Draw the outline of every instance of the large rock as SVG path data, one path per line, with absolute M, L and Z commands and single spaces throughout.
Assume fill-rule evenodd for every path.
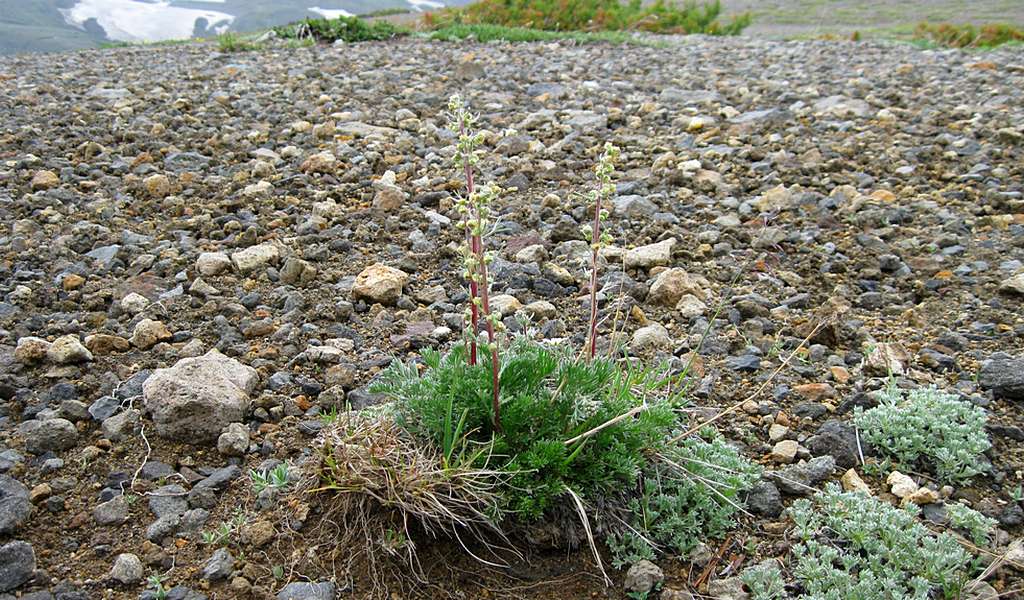
M 833 474 L 836 468 L 836 461 L 832 456 L 826 455 L 793 465 L 778 471 L 766 473 L 765 478 L 773 482 L 781 490 L 787 494 L 805 496 L 812 494 L 816 491 L 815 487 Z
M 275 264 L 279 261 L 280 253 L 277 247 L 271 243 L 267 242 L 258 245 L 249 247 L 239 251 L 235 252 L 231 255 L 231 260 L 240 273 L 246 274 L 254 271 L 269 264 Z
M 30 579 L 36 567 L 34 551 L 29 543 L 22 541 L 12 541 L 0 547 L 0 593 L 6 592 L 16 589 Z
M 242 420 L 250 402 L 249 396 L 259 382 L 256 370 L 213 350 L 202 356 L 183 359 L 170 368 L 156 370 L 143 384 L 143 395 L 146 409 L 152 414 L 157 434 L 163 437 L 191 443 L 213 443 L 228 424 Z
M 24 421 L 18 429 L 25 439 L 25 449 L 34 454 L 38 455 L 50 452 L 60 452 L 74 447 L 78 439 L 78 431 L 70 421 L 62 418 Z
M 0 535 L 12 533 L 29 517 L 31 510 L 28 489 L 18 481 L 6 475 L 0 475 Z
M 61 365 L 85 362 L 93 360 L 93 356 L 89 350 L 82 344 L 76 335 L 66 335 L 56 339 L 49 347 L 47 351 L 47 356 L 50 361 Z
M 683 268 L 670 268 L 658 274 L 650 289 L 648 299 L 653 304 L 670 307 L 674 307 L 684 296 L 689 295 L 695 296 L 699 300 L 705 299 L 705 290 L 709 285 L 705 278 L 688 274 Z
M 649 269 L 656 266 L 666 266 L 671 260 L 672 249 L 678 241 L 674 238 L 669 238 L 660 242 L 628 250 L 625 255 L 624 261 L 626 269 Z
M 276 597 L 277 600 L 334 600 L 336 592 L 335 584 L 331 582 L 294 582 L 287 585 L 279 591 Z
M 983 364 L 979 376 L 979 382 L 982 388 L 992 390 L 998 396 L 1013 399 L 1024 399 L 1024 358 L 1017 358 L 1001 355 L 995 357 Z
M 364 299 L 372 302 L 386 305 L 396 303 L 402 292 L 404 286 L 408 280 L 408 276 L 404 271 L 378 263 L 365 268 L 357 277 L 352 288 L 353 297 L 357 299 Z

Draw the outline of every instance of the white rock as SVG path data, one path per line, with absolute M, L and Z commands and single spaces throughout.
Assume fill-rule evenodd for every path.
M 50 345 L 47 351 L 47 358 L 52 362 L 58 364 L 71 364 L 85 362 L 93 360 L 93 356 L 89 350 L 81 343 L 76 335 L 69 334 L 58 338 Z
M 122 309 L 129 314 L 134 315 L 139 313 L 146 309 L 149 306 L 150 302 L 146 297 L 134 292 L 131 292 L 122 298 L 120 305 Z
M 509 316 L 515 314 L 522 306 L 519 300 L 512 295 L 504 294 L 499 294 L 489 298 L 489 303 L 491 311 L 499 314 L 503 317 Z
M 143 576 L 143 566 L 140 559 L 135 554 L 127 553 L 122 553 L 117 556 L 110 574 L 111 578 L 125 585 L 130 585 L 140 581 Z
M 660 242 L 632 249 L 627 251 L 625 257 L 625 265 L 627 269 L 648 269 L 655 266 L 663 266 L 669 264 L 673 247 L 677 244 L 676 238 L 669 238 Z
M 657 323 L 653 323 L 635 331 L 633 336 L 631 346 L 634 351 L 642 352 L 648 350 L 669 350 L 673 347 L 673 342 L 665 327 Z
M 355 299 L 364 299 L 374 303 L 378 303 L 387 305 L 396 303 L 402 292 L 403 288 L 408 281 L 409 277 L 406 273 L 398 269 L 378 263 L 366 268 L 357 276 L 352 288 L 352 294 Z
M 275 264 L 279 261 L 280 255 L 278 248 L 273 243 L 266 242 L 236 252 L 231 255 L 231 260 L 237 269 L 242 273 L 248 273 L 265 266 L 269 264 Z
M 219 252 L 203 252 L 198 257 L 196 263 L 196 268 L 199 273 L 204 276 L 214 276 L 230 269 L 231 265 L 231 261 L 225 253 Z
M 892 471 L 886 479 L 887 486 L 889 484 L 891 493 L 901 499 L 906 498 L 918 490 L 919 487 L 915 481 L 910 477 L 897 471 Z

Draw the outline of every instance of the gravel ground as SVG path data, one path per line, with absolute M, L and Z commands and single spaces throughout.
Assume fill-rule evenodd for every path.
M 618 297 L 630 305 L 628 327 L 633 352 L 682 364 L 698 343 L 719 302 L 725 306 L 701 347 L 693 398 L 697 418 L 743 403 L 718 423 L 727 437 L 770 471 L 820 455 L 826 479 L 859 464 L 848 443 L 850 412 L 892 375 L 902 387 L 938 384 L 987 409 L 992 472 L 951 493 L 1000 521 L 997 552 L 1020 540 L 1023 511 L 1010 492 L 1024 481 L 1022 298 L 1024 283 L 1024 53 L 1013 49 L 984 53 L 921 51 L 898 45 L 693 38 L 665 47 L 544 44 L 447 44 L 417 40 L 220 55 L 209 44 L 0 58 L 0 514 L 0 598 L 138 598 L 146 575 L 166 572 L 172 598 L 327 598 L 364 596 L 371 582 L 329 569 L 330 558 L 277 531 L 305 518 L 302 501 L 252 493 L 248 470 L 301 464 L 328 408 L 380 402 L 363 387 L 390 359 L 457 339 L 465 295 L 459 282 L 451 195 L 459 188 L 443 113 L 450 93 L 464 94 L 490 133 L 482 176 L 513 189 L 497 203 L 495 286 L 509 313 L 531 313 L 540 336 L 582 342 L 587 276 L 580 234 L 593 162 L 605 140 L 624 149 L 610 229 L 615 244 L 601 273 L 603 303 Z M 555 553 L 504 574 L 450 571 L 446 589 L 470 597 L 623 597 L 621 585 L 604 589 L 586 554 Z M 788 520 L 778 512 L 796 497 L 766 479 L 750 500 L 753 512 L 727 541 L 708 540 L 711 549 L 748 562 L 786 555 Z M 682 592 L 703 568 L 687 560 L 665 561 L 666 589 Z M 1020 597 L 1021 573 L 1004 565 L 985 580 L 1004 597 Z M 686 270 L 686 295 L 651 291 L 666 268 Z M 216 532 L 226 522 L 230 544 L 215 553 L 199 532 Z M 878 496 L 890 500 L 883 477 L 859 473 Z M 795 457 L 772 452 L 779 439 L 797 442 Z M 624 270 L 618 258 L 624 248 L 644 259 Z M 709 579 L 734 582 L 725 559 Z

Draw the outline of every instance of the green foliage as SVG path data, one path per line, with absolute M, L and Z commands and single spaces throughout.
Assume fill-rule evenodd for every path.
M 201 536 L 203 544 L 219 546 L 220 545 L 228 545 L 234 542 L 236 534 L 239 532 L 246 521 L 246 514 L 240 509 L 237 508 L 231 519 L 224 521 L 213 531 L 202 531 Z
M 349 17 L 341 16 L 333 19 L 321 18 L 308 18 L 301 21 L 273 28 L 274 32 L 280 37 L 286 39 L 313 39 L 319 42 L 331 43 L 340 40 L 346 42 L 377 41 L 385 40 L 408 34 L 408 30 L 386 21 L 369 21 L 356 17 Z
M 665 449 L 644 470 L 640 494 L 631 500 L 630 509 L 634 519 L 623 531 L 613 536 L 609 542 L 616 566 L 621 566 L 643 559 L 653 560 L 659 547 L 680 555 L 690 552 L 702 538 L 719 536 L 734 525 L 733 517 L 739 508 L 740 496 L 758 481 L 761 470 L 716 434 L 708 432 L 707 439 L 695 436 L 685 438 L 676 445 Z
M 750 592 L 751 600 L 779 600 L 787 597 L 781 573 L 777 566 L 762 563 L 745 570 L 741 575 L 741 579 Z
M 795 562 L 791 571 L 804 587 L 804 598 L 827 600 L 927 599 L 937 597 L 956 599 L 971 575 L 971 557 L 950 533 L 933 534 L 915 518 L 920 511 L 914 504 L 900 509 L 863 494 L 842 491 L 837 484 L 831 483 L 811 499 L 796 500 L 787 512 L 796 524 L 795 533 L 799 540 L 793 551 Z
M 239 52 L 256 50 L 260 49 L 260 45 L 256 42 L 247 39 L 233 32 L 228 32 L 221 35 L 217 39 L 219 52 L 228 53 Z
M 146 580 L 148 589 L 151 593 L 152 598 L 155 600 L 164 600 L 168 597 L 169 591 L 164 585 L 164 581 L 166 580 L 166 575 L 162 574 L 151 574 Z
M 950 524 L 954 527 L 965 531 L 975 545 L 983 546 L 988 544 L 992 533 L 998 522 L 960 503 L 946 505 L 946 514 Z
M 920 465 L 932 469 L 941 480 L 951 482 L 963 482 L 982 472 L 982 455 L 991 445 L 985 429 L 986 416 L 984 410 L 936 388 L 923 388 L 912 390 L 904 397 L 896 387 L 890 387 L 880 393 L 880 405 L 866 411 L 857 408 L 854 419 L 864 438 L 881 453 L 887 455 L 908 466 Z
M 455 23 L 438 28 L 428 34 L 430 38 L 443 41 L 455 41 L 469 39 L 474 39 L 480 42 L 502 41 L 515 42 L 531 42 L 561 40 L 567 40 L 579 43 L 596 43 L 601 42 L 617 44 L 628 43 L 632 44 L 649 45 L 647 41 L 634 37 L 628 33 L 612 31 L 594 32 L 573 32 L 551 31 L 522 27 L 511 27 L 502 25 L 482 24 L 466 24 Z
M 288 474 L 288 465 L 285 463 L 280 463 L 272 469 L 268 471 L 258 471 L 254 469 L 249 473 L 255 494 L 259 495 L 261 492 L 269 487 L 280 490 L 285 488 L 289 485 Z
M 752 22 L 749 12 L 736 16 L 724 24 L 719 20 L 722 10 L 719 0 L 698 4 L 691 0 L 681 3 L 670 0 L 656 0 L 649 2 L 630 0 L 624 3 L 617 0 L 480 0 L 462 8 L 452 8 L 430 14 L 426 18 L 427 24 L 436 29 L 455 24 L 484 24 L 531 28 L 549 31 L 616 31 L 639 30 L 648 32 L 723 35 L 737 35 Z
M 669 381 L 654 370 L 621 370 L 612 360 L 600 359 L 588 362 L 575 361 L 566 348 L 544 346 L 521 337 L 513 340 L 501 351 L 499 384 L 503 433 L 494 432 L 491 417 L 492 384 L 490 354 L 484 352 L 478 365 L 468 365 L 465 346 L 457 345 L 446 356 L 429 350 L 422 354 L 427 369 L 421 377 L 415 365 L 394 361 L 371 389 L 395 398 L 398 424 L 416 436 L 442 449 L 447 460 L 471 454 L 480 463 L 510 474 L 505 508 L 525 520 L 537 519 L 570 489 L 583 498 L 595 499 L 631 488 L 646 463 L 645 451 L 658 448 L 676 422 L 673 400 L 658 397 Z M 566 442 L 632 410 L 634 414 L 572 443 Z
M 1005 44 L 1014 42 L 1019 43 L 1024 42 L 1024 29 L 1005 23 L 986 24 L 979 27 L 969 24 L 934 23 L 921 22 L 914 30 L 915 39 L 924 41 L 947 47 L 962 48 L 992 48 Z

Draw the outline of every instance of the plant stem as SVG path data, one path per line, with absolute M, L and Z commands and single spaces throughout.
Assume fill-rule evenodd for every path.
M 469 275 L 469 299 L 471 310 L 471 321 L 470 350 L 467 363 L 472 366 L 477 365 L 477 338 L 479 326 L 479 312 L 475 300 L 478 296 L 478 284 L 472 271 Z M 468 197 L 472 199 L 475 190 L 473 169 L 468 156 L 464 162 L 464 169 Z M 466 241 L 472 253 L 477 254 L 474 238 L 467 227 L 466 234 Z M 465 122 L 460 118 L 460 136 L 466 136 Z
M 489 286 L 487 268 L 483 243 L 482 234 L 473 235 L 473 250 L 476 254 L 480 280 L 479 289 L 482 311 L 485 316 L 485 323 L 491 355 L 492 381 L 492 407 L 493 425 L 495 432 L 502 433 L 500 414 L 499 377 L 500 369 L 497 344 L 489 301 Z M 475 218 L 479 224 L 481 217 L 479 207 L 474 204 Z
M 597 272 L 598 252 L 600 236 L 601 194 L 597 194 L 596 197 L 594 219 L 592 227 L 591 260 L 590 289 L 590 310 L 589 333 L 589 345 L 588 358 L 592 360 L 595 356 L 596 350 L 597 316 Z

